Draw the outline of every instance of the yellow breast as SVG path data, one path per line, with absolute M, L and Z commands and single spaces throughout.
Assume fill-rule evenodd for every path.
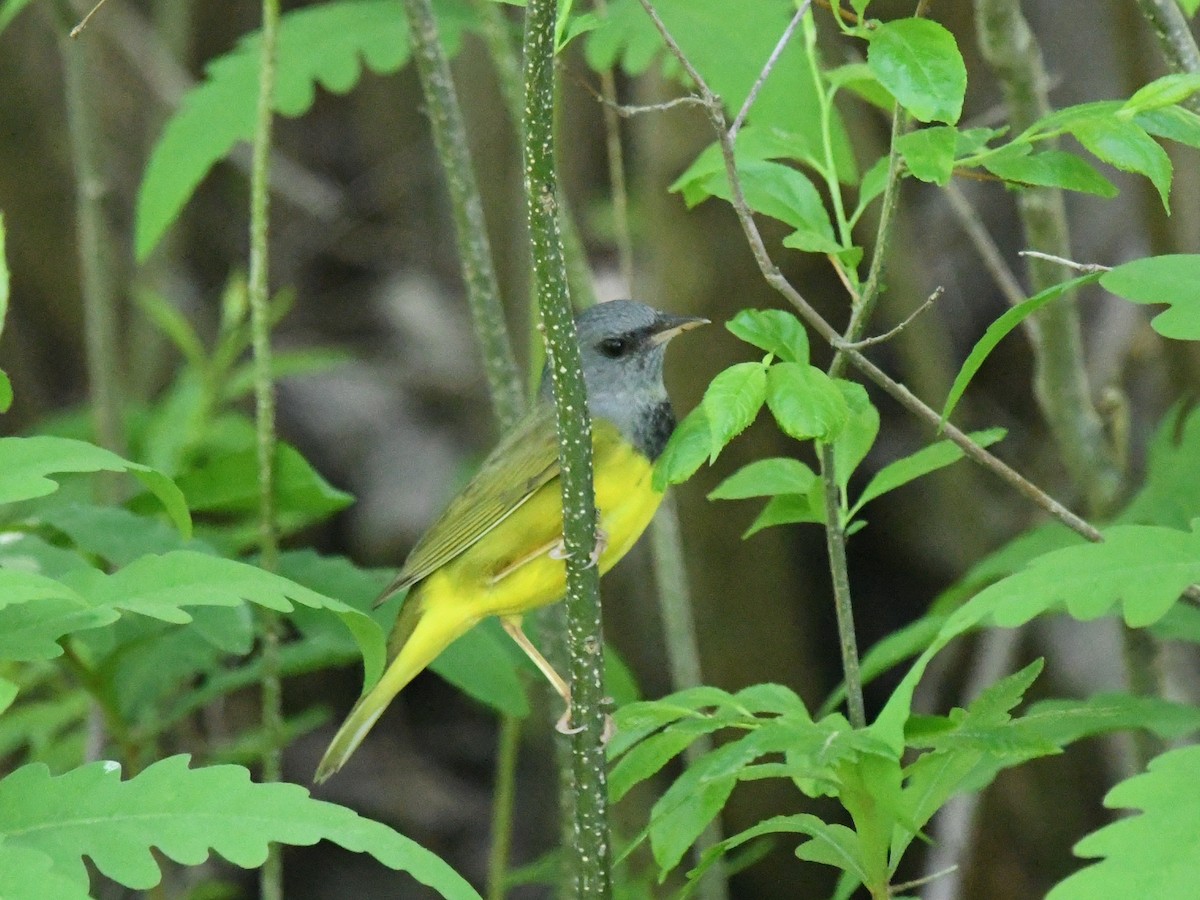
M 551 557 L 547 551 L 562 539 L 561 484 L 557 477 L 543 486 L 518 509 L 458 557 L 428 577 L 421 586 L 423 601 L 429 611 L 448 603 L 475 620 L 491 615 L 516 615 L 559 600 L 565 592 L 565 561 Z M 653 463 L 626 441 L 605 421 L 594 422 L 593 447 L 594 485 L 599 522 L 605 544 L 598 563 L 603 575 L 629 551 L 651 521 L 663 495 L 651 485 Z

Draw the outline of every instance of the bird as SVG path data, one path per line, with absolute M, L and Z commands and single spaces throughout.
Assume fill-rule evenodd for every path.
M 551 378 L 546 368 L 533 407 L 509 429 L 472 478 L 418 542 L 376 605 L 408 589 L 388 642 L 388 664 L 380 680 L 360 698 L 335 735 L 316 771 L 315 782 L 323 782 L 344 765 L 394 697 L 453 641 L 487 616 L 497 616 L 505 630 L 549 681 L 567 705 L 557 729 L 570 734 L 571 692 L 568 684 L 533 645 L 520 627 L 523 614 L 563 598 L 566 584 L 559 459 Z M 574 319 L 592 427 L 595 502 L 598 515 L 596 549 L 592 561 L 603 575 L 627 553 L 651 521 L 663 495 L 652 483 L 652 470 L 677 422 L 662 379 L 666 344 L 679 334 L 709 322 L 703 318 L 670 314 L 633 300 L 613 300 L 585 309 Z

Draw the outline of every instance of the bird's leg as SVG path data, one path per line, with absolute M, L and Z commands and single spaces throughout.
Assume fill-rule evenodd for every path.
M 588 569 L 597 565 L 601 556 L 607 547 L 608 537 L 607 532 L 598 527 L 595 536 L 595 545 L 589 557 Z M 548 555 L 554 559 L 566 559 L 571 555 L 566 552 L 564 541 L 560 539 L 551 549 Z
M 573 734 L 581 732 L 584 726 L 571 727 L 572 707 L 572 699 L 570 687 L 532 643 L 522 630 L 520 616 L 507 616 L 500 619 L 503 628 L 547 679 L 566 704 L 565 711 L 555 725 L 556 730 L 563 734 Z

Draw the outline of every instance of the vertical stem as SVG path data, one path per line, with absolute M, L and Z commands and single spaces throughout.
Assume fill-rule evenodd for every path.
M 534 276 L 551 373 L 559 440 L 567 578 L 566 600 L 574 722 L 584 728 L 572 737 L 575 800 L 573 857 L 576 895 L 581 898 L 607 898 L 611 894 L 605 751 L 600 743 L 604 724 L 602 631 L 597 571 L 589 562 L 595 546 L 596 515 L 593 489 L 590 422 L 559 231 L 559 202 L 554 160 L 553 122 L 556 0 L 530 0 L 526 9 L 525 50 L 525 173 Z
M 1074 483 L 1084 493 L 1091 513 L 1103 515 L 1110 510 L 1121 489 L 1121 475 L 1092 399 L 1084 364 L 1077 304 L 1073 295 L 1047 306 L 1034 316 L 1035 395 Z M 1016 0 L 975 0 L 981 51 L 1003 84 L 1011 125 L 1018 133 L 1049 111 L 1046 75 L 1040 49 Z M 1070 242 L 1062 191 L 1035 187 L 1021 192 L 1017 200 L 1028 247 L 1069 259 Z M 1029 261 L 1030 288 L 1035 293 L 1065 279 L 1070 274 L 1056 263 L 1033 257 Z
M 698 644 L 685 567 L 677 506 L 672 495 L 668 492 L 650 527 L 651 546 L 668 667 L 674 691 L 699 685 L 703 682 Z M 725 858 L 721 854 L 701 878 L 695 894 L 701 900 L 727 900 L 729 892 Z M 710 849 L 722 841 L 720 820 L 717 816 L 695 841 L 694 856 L 697 861 Z M 710 735 L 701 735 L 684 750 L 684 758 L 689 766 L 714 748 Z
M 839 642 L 846 684 L 848 717 L 853 728 L 863 728 L 866 723 L 861 674 L 853 617 L 853 613 L 845 548 L 845 532 L 840 500 L 840 489 L 836 476 L 832 444 L 822 443 L 818 447 L 825 494 L 825 527 L 839 637 Z
M 495 795 L 493 802 L 492 833 L 492 842 L 489 854 L 487 891 L 487 900 L 505 900 L 505 882 L 511 847 L 511 834 L 515 794 L 515 775 L 520 741 L 521 723 L 516 716 L 504 715 L 501 720 L 499 744 L 497 753 Z
M 275 398 L 271 359 L 268 260 L 269 214 L 269 161 L 271 142 L 279 0 L 263 0 L 258 102 L 252 153 L 250 230 L 250 251 L 248 296 L 251 318 L 259 479 L 259 536 L 261 564 L 267 570 L 277 569 L 278 557 L 274 488 L 275 422 Z M 267 739 L 262 761 L 262 780 L 275 782 L 281 779 L 283 731 L 278 622 L 274 614 L 263 615 L 263 652 L 262 717 Z M 260 892 L 264 900 L 283 900 L 282 858 L 277 844 L 272 844 L 260 874 Z
M 75 188 L 77 255 L 80 272 L 84 319 L 85 360 L 88 377 L 93 427 L 97 444 L 120 454 L 125 448 L 120 404 L 117 293 L 111 245 L 107 238 L 102 200 L 106 189 L 101 165 L 95 100 L 89 87 L 95 83 L 95 73 L 89 70 L 90 40 L 71 40 L 65 36 L 72 14 L 70 5 L 62 5 L 63 36 L 59 39 L 64 68 L 65 103 Z M 101 477 L 97 481 L 100 502 L 115 502 L 117 483 L 113 478 Z
M 469 154 L 467 136 L 448 62 L 439 37 L 437 24 L 430 0 L 404 0 L 414 53 L 439 158 L 446 173 L 461 264 L 477 338 L 480 342 L 493 405 L 503 430 L 514 423 L 525 405 L 522 384 L 508 335 L 484 220 L 482 202 Z

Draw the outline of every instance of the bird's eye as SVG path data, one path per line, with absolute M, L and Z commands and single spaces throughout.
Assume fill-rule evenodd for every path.
M 629 343 L 627 339 L 622 337 L 609 337 L 601 341 L 598 345 L 599 351 L 606 357 L 615 359 L 625 354 Z

